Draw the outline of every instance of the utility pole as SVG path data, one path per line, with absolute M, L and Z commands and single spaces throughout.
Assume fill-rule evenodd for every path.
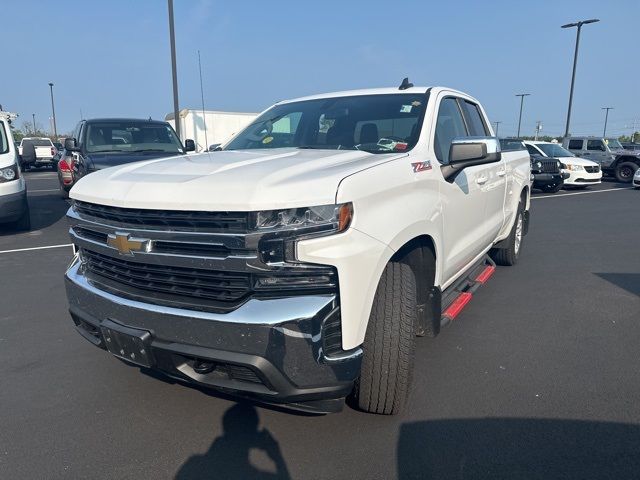
M 535 133 L 535 137 L 534 138 L 536 142 L 538 139 L 539 134 L 542 129 L 542 123 L 539 119 L 536 123 Z
M 517 138 L 520 138 L 521 122 L 523 107 L 523 101 L 525 96 L 529 96 L 532 94 L 526 93 L 520 93 L 522 94 L 517 94 L 514 96 L 519 97 L 520 97 L 521 100 L 520 105 L 520 110 L 519 117 L 517 134 Z
M 173 0 L 168 0 L 169 26 L 171 57 L 172 70 L 173 92 L 173 99 L 175 130 L 178 138 L 181 138 L 179 112 L 178 89 L 177 76 L 176 57 L 175 38 L 174 23 Z
M 57 132 L 56 121 L 55 110 L 53 92 L 53 88 L 54 84 L 50 82 L 47 84 L 50 86 L 51 102 L 52 107 L 53 123 L 53 130 L 54 138 L 57 142 Z
M 205 151 L 208 151 L 209 146 L 207 136 L 207 126 L 206 121 L 204 101 L 203 88 L 202 72 L 201 63 L 200 52 L 198 49 L 198 58 L 199 72 L 200 80 L 201 98 L 201 102 L 203 119 L 205 139 Z
M 577 60 L 578 56 L 579 44 L 580 36 L 582 25 L 592 23 L 599 22 L 599 19 L 590 19 L 588 20 L 580 21 L 573 23 L 563 25 L 561 28 L 566 28 L 577 27 L 577 31 L 573 65 L 568 108 L 566 124 L 564 137 L 568 137 L 569 135 L 570 122 L 572 105 L 572 101 L 574 89 Z
M 602 107 L 601 109 L 606 111 L 605 118 L 603 134 L 603 137 L 606 137 L 606 131 L 607 127 L 608 117 L 609 110 L 613 109 L 613 107 Z
M 36 128 L 35 113 L 32 113 L 33 127 L 33 131 L 35 136 Z
M 493 122 L 495 126 L 495 136 L 498 137 L 499 125 L 499 124 L 504 122 L 500 121 L 496 121 L 494 122 Z

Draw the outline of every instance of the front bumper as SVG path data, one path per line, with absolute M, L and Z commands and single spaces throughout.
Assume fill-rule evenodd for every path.
M 562 173 L 534 173 L 533 176 L 533 187 L 537 188 L 548 185 L 555 185 L 562 184 L 564 180 L 564 177 Z
M 601 183 L 602 175 L 602 171 L 591 173 L 584 171 L 569 171 L 570 175 L 565 181 L 565 185 L 572 186 L 582 186 L 592 184 L 597 184 Z
M 359 347 L 338 356 L 326 357 L 323 351 L 323 325 L 340 314 L 335 294 L 301 296 L 262 300 L 252 299 L 232 312 L 221 314 L 153 305 L 118 297 L 95 287 L 83 274 L 81 263 L 75 259 L 65 276 L 70 312 L 79 333 L 96 346 L 106 348 L 100 326 L 107 322 L 150 332 L 149 347 L 153 361 L 152 368 L 184 382 L 215 388 L 231 394 L 250 397 L 268 403 L 287 404 L 294 408 L 319 411 L 334 411 L 342 407 L 342 398 L 349 394 L 360 371 L 362 351 Z M 198 361 L 213 364 L 213 371 L 202 374 L 197 372 Z
M 28 207 L 26 189 L 15 193 L 0 195 L 0 223 L 17 221 L 24 213 Z

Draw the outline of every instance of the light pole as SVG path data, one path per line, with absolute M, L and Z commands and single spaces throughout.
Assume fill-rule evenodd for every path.
M 173 102 L 174 110 L 175 130 L 178 138 L 181 138 L 180 124 L 179 119 L 178 85 L 177 80 L 176 54 L 174 24 L 173 0 L 168 0 L 169 27 L 170 41 L 173 89 Z
M 569 132 L 573 93 L 574 91 L 575 77 L 579 45 L 580 36 L 582 25 L 592 23 L 599 22 L 599 19 L 590 19 L 588 20 L 580 21 L 573 23 L 563 25 L 561 28 L 566 28 L 577 27 L 577 32 L 575 49 L 574 56 L 572 75 L 570 90 L 569 101 L 566 124 L 565 132 L 564 137 L 569 137 Z
M 519 119 L 518 123 L 517 138 L 520 138 L 521 122 L 523 107 L 523 101 L 525 96 L 528 96 L 532 94 L 526 93 L 522 93 L 520 94 L 516 94 L 515 96 L 521 98 L 520 107 Z
M 606 111 L 605 118 L 603 134 L 603 137 L 606 137 L 606 133 L 608 117 L 609 110 L 614 109 L 613 107 L 601 107 L 603 108 L 601 109 Z
M 500 121 L 496 121 L 494 122 L 493 122 L 495 126 L 495 136 L 498 137 L 499 124 L 504 122 Z
M 57 133 L 56 120 L 54 102 L 53 92 L 53 88 L 54 84 L 50 82 L 48 85 L 50 86 L 51 102 L 52 108 L 53 124 L 53 128 L 54 138 L 57 142 Z
M 33 127 L 33 131 L 35 136 L 36 128 L 35 115 L 36 114 L 32 113 Z
M 536 122 L 535 135 L 534 140 L 537 141 L 541 130 L 542 130 L 542 120 L 541 122 L 540 120 Z

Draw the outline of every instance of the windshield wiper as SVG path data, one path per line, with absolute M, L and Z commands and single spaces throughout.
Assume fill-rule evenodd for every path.
M 113 152 L 122 152 L 125 150 L 117 149 L 103 149 L 101 150 L 94 150 L 87 152 L 90 153 L 96 153 Z
M 166 152 L 166 150 L 162 149 L 156 149 L 151 148 L 147 149 L 143 149 L 133 150 L 130 152 L 134 153 L 151 152 Z

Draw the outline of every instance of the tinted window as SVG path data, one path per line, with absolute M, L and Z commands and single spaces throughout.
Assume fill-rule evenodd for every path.
M 456 99 L 449 97 L 441 101 L 438 113 L 435 132 L 434 148 L 437 159 L 442 163 L 447 163 L 448 161 L 450 146 L 454 138 L 468 136 L 462 116 Z
M 569 149 L 577 150 L 581 150 L 582 149 L 583 141 L 581 140 L 570 140 L 568 146 Z
M 133 121 L 115 121 L 113 122 L 87 122 L 85 129 L 85 148 L 87 152 L 155 152 L 182 153 L 182 147 L 176 135 L 168 124 Z
M 0 122 L 0 154 L 9 152 L 9 145 L 7 136 L 3 122 Z
M 509 151 L 524 150 L 525 146 L 521 140 L 515 139 L 500 139 L 500 145 L 502 151 Z
M 424 94 L 390 94 L 388 95 L 367 95 L 318 99 L 286 103 L 274 106 L 258 118 L 227 145 L 225 150 L 252 149 L 266 149 L 290 147 L 301 148 L 362 150 L 372 153 L 386 153 L 411 150 L 417 142 L 427 100 Z
M 462 103 L 465 113 L 470 136 L 486 136 L 489 134 L 485 124 L 480 113 L 478 106 L 472 103 L 467 101 L 463 101 Z
M 587 150 L 593 150 L 604 151 L 606 150 L 604 145 L 602 141 L 600 140 L 588 140 L 587 143 Z
M 526 147 L 529 153 L 529 154 L 534 155 L 541 155 L 541 154 L 534 146 L 530 145 L 527 144 Z

